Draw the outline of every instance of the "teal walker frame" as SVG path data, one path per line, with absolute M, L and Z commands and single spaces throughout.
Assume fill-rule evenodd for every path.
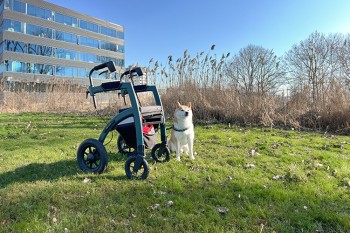
M 144 135 L 142 127 L 146 124 L 150 124 L 156 128 L 157 132 L 160 131 L 161 142 L 153 146 L 151 153 L 153 160 L 160 162 L 165 162 L 170 160 L 170 152 L 167 145 L 166 126 L 162 103 L 159 93 L 155 85 L 134 85 L 133 77 L 139 77 L 143 75 L 142 70 L 138 67 L 124 72 L 120 77 L 120 81 L 106 82 L 98 86 L 93 86 L 92 75 L 94 71 L 104 70 L 101 74 L 107 72 L 116 72 L 115 64 L 111 61 L 97 66 L 92 69 L 89 74 L 89 79 L 90 85 L 87 91 L 87 96 L 90 95 L 93 99 L 94 107 L 97 108 L 95 95 L 102 92 L 119 91 L 122 97 L 129 96 L 131 107 L 122 111 L 111 119 L 106 125 L 102 131 L 98 139 L 94 139 L 90 138 L 83 141 L 78 148 L 77 155 L 78 164 L 81 170 L 88 172 L 101 173 L 106 169 L 108 162 L 108 158 L 104 143 L 109 133 L 118 129 L 118 125 L 128 118 L 133 118 L 133 128 L 129 131 L 135 134 L 125 136 L 135 136 L 136 143 L 136 147 L 133 153 L 130 153 L 128 158 L 125 163 L 125 173 L 128 178 L 135 178 L 146 179 L 149 173 L 149 166 L 145 158 L 145 148 Z M 152 92 L 156 106 L 141 107 L 137 93 L 141 92 Z M 128 76 L 131 82 L 122 82 L 123 77 Z

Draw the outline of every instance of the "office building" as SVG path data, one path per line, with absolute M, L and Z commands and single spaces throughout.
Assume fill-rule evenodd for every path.
M 2 0 L 0 6 L 0 20 L 1 24 L 0 43 L 0 78 L 9 82 L 24 82 L 45 83 L 54 80 L 68 80 L 77 83 L 86 84 L 88 80 L 87 77 L 91 68 L 101 63 L 112 60 L 115 64 L 118 70 L 123 70 L 125 57 L 124 40 L 124 27 L 119 25 L 96 18 L 41 0 Z M 112 77 L 104 75 L 100 80 Z

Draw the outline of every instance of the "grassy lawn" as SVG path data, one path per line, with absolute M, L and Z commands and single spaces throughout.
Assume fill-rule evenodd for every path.
M 147 159 L 151 169 L 149 177 L 145 180 L 127 180 L 124 171 L 125 156 L 118 154 L 116 145 L 117 133 L 107 138 L 106 142 L 111 141 L 106 147 L 109 155 L 108 171 L 100 175 L 82 173 L 77 165 L 76 152 L 80 143 L 87 138 L 97 138 L 105 124 L 100 118 L 76 115 L 42 114 L 0 114 L 0 232 L 262 232 L 350 232 L 350 138 L 343 136 L 262 128 L 215 125 L 196 125 L 195 153 L 197 158 L 192 162 L 186 155 L 182 155 L 182 161 L 178 162 L 173 156 L 169 163 L 157 164 L 153 163 L 148 154 Z

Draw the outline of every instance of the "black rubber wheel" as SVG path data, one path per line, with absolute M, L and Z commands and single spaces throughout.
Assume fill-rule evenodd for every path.
M 79 147 L 77 152 L 77 156 L 78 164 L 81 170 L 87 172 L 91 172 L 100 174 L 101 173 L 106 169 L 108 161 L 107 153 L 105 148 L 103 144 L 99 141 L 95 139 L 87 139 L 81 143 Z
M 118 151 L 123 154 L 128 155 L 128 156 L 134 153 L 135 149 L 134 148 L 130 148 L 126 143 L 122 136 L 120 135 L 119 134 L 117 141 L 117 143 Z
M 170 152 L 169 148 L 166 145 L 162 144 L 157 144 L 152 148 L 151 155 L 154 161 L 162 163 L 164 162 L 168 162 L 170 159 Z
M 142 157 L 142 162 L 140 167 L 137 173 L 133 171 L 137 157 L 133 156 L 127 159 L 125 163 L 125 170 L 126 174 L 129 179 L 145 179 L 148 177 L 149 171 L 149 166 L 146 160 Z

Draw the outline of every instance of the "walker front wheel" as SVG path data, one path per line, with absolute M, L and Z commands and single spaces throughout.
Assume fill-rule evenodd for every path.
M 129 179 L 145 179 L 148 177 L 149 171 L 149 166 L 146 160 L 142 157 L 131 156 L 133 157 L 129 157 L 125 163 L 125 170 L 126 174 Z
M 77 156 L 78 164 L 81 170 L 87 172 L 91 172 L 100 174 L 101 173 L 106 169 L 108 161 L 107 154 L 106 150 L 103 144 L 99 141 L 95 139 L 87 139 L 81 143 L 79 147 L 77 152 Z

